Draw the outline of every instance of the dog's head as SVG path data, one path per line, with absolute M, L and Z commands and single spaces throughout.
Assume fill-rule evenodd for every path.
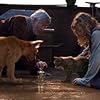
M 36 54 L 37 56 L 38 50 L 39 48 L 41 43 L 43 43 L 43 40 L 35 40 L 37 41 L 32 41 L 27 43 L 27 44 L 24 48 L 24 53 L 23 54 L 27 59 L 32 60 L 36 59 Z

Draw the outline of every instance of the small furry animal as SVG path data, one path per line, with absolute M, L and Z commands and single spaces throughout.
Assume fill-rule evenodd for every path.
M 19 39 L 14 36 L 10 36 L 6 37 L 0 37 L 0 79 L 2 75 L 2 71 L 5 65 L 6 67 L 7 65 L 7 73 L 8 79 L 9 81 L 13 81 L 14 82 L 18 80 L 17 78 L 16 80 L 14 73 L 15 75 L 15 64 L 19 59 L 21 56 L 24 56 L 28 59 L 35 59 L 38 52 L 38 49 L 40 45 L 43 41 L 42 40 L 30 41 L 26 41 Z
M 56 69 L 60 69 L 64 70 L 66 75 L 66 80 L 65 78 L 64 82 L 71 82 L 74 78 L 79 77 L 83 77 L 85 74 L 87 70 L 88 66 L 88 59 L 84 58 L 81 58 L 69 56 L 67 57 L 54 57 L 54 64 Z

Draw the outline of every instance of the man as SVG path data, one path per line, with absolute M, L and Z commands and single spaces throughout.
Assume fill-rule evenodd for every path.
M 40 35 L 43 31 L 46 27 L 47 28 L 51 21 L 51 18 L 45 10 L 41 9 L 37 10 L 32 14 L 32 15 L 28 17 L 29 16 L 17 15 L 13 16 L 4 20 L 0 20 L 0 36 L 8 36 L 13 35 L 19 38 L 20 39 L 29 41 L 37 39 L 36 38 L 36 36 Z M 24 66 L 24 65 L 28 67 L 29 67 L 29 68 L 31 72 L 31 74 L 33 74 L 37 73 L 38 68 L 36 67 L 33 68 L 33 65 L 38 65 L 38 67 L 43 67 L 48 65 L 44 62 L 39 60 L 35 61 L 28 62 L 24 57 L 22 57 L 18 64 L 18 66 Z

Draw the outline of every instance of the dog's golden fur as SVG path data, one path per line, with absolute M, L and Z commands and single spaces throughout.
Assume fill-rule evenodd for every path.
M 35 59 L 39 46 L 43 41 L 41 40 L 32 41 L 28 42 L 30 41 L 25 41 L 17 38 L 14 36 L 10 36 L 8 37 L 0 37 L 0 76 L 1 78 L 3 68 L 5 67 L 3 66 L 7 66 L 7 72 L 8 80 L 12 81 L 16 81 L 17 79 L 16 80 L 14 73 L 15 75 L 15 63 L 19 60 L 21 56 L 24 56 L 30 59 Z

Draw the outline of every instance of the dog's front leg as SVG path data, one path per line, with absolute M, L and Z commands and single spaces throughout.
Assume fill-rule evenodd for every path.
M 22 79 L 16 79 L 15 74 L 15 64 L 8 64 L 7 67 L 7 71 L 8 81 L 15 83 L 21 83 L 22 81 Z
M 15 74 L 15 64 L 11 63 L 12 64 L 8 63 L 7 66 L 7 72 L 8 80 L 12 81 L 16 81 Z

